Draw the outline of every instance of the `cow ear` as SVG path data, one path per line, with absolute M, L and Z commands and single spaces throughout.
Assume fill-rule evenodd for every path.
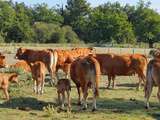
M 25 49 L 26 48 L 21 47 L 18 49 L 19 53 L 24 53 Z

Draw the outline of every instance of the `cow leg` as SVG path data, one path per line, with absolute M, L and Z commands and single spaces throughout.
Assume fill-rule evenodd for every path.
M 67 97 L 68 107 L 68 111 L 71 111 L 71 100 L 70 95 L 70 91 L 68 89 L 67 93 Z
M 112 76 L 112 89 L 116 88 L 115 87 L 115 76 Z
M 109 89 L 111 82 L 111 77 L 112 76 L 108 75 L 108 84 L 107 89 Z
M 43 76 L 41 84 L 41 94 L 45 93 L 44 92 L 44 91 L 43 88 L 44 90 L 44 86 L 45 80 L 44 82 L 45 76 Z
M 93 106 L 92 111 L 95 111 L 97 109 L 96 104 L 96 88 L 95 83 L 92 83 L 92 87 L 93 97 Z
M 87 83 L 83 89 L 83 108 L 81 109 L 86 110 L 87 108 L 87 102 L 86 102 L 88 94 L 88 86 L 86 85 L 88 85 Z
M 82 102 L 81 93 L 81 89 L 78 85 L 77 87 L 78 95 L 78 105 L 81 105 L 82 104 L 81 100 Z
M 147 84 L 145 86 L 145 97 L 146 101 L 145 99 L 146 103 L 145 102 L 146 106 L 147 110 L 149 107 L 149 99 L 151 95 L 153 86 L 153 81 L 147 81 Z
M 137 85 L 137 88 L 135 88 L 139 91 L 141 87 L 141 84 L 142 80 L 139 76 L 139 81 Z
M 35 94 L 37 90 L 37 89 L 36 85 L 36 83 L 37 85 L 36 80 L 34 80 L 33 90 Z
M 61 96 L 60 92 L 57 92 L 58 96 L 58 103 L 60 106 L 61 102 Z
M 144 71 L 138 70 L 137 69 L 138 73 L 139 83 L 137 85 L 137 89 L 138 91 L 139 89 L 140 91 L 142 80 L 145 86 L 145 76 L 143 72 Z
M 65 92 L 63 90 L 62 95 L 62 101 L 61 108 L 63 109 L 64 108 L 65 100 Z
M 9 100 L 8 88 L 3 88 L 3 89 L 5 96 L 6 99 Z
M 160 86 L 158 86 L 158 89 L 157 96 L 160 103 Z
M 57 80 L 55 76 L 57 75 L 55 73 L 52 69 L 52 67 L 48 66 L 48 71 L 50 75 L 51 79 L 50 80 L 51 87 L 52 86 L 56 85 Z
M 69 77 L 70 66 L 71 65 L 67 64 L 65 70 L 66 75 L 66 79 L 70 78 Z
M 40 88 L 40 94 L 43 94 L 44 92 L 43 87 L 44 89 L 44 82 L 42 82 Z
M 37 81 L 37 94 L 40 94 L 41 92 L 41 82 L 39 81 Z

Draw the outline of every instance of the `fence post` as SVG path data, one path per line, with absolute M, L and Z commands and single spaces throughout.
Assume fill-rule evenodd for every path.
M 136 53 L 135 52 L 134 47 L 132 50 L 132 54 Z

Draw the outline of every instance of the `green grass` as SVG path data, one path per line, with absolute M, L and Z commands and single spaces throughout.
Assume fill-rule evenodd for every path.
M 160 114 L 159 112 L 160 108 L 160 104 L 159 104 L 156 96 L 157 88 L 154 88 L 152 95 L 150 99 L 151 109 L 147 110 L 144 107 L 144 94 L 143 89 L 136 91 L 135 85 L 138 81 L 138 77 L 117 77 L 116 80 L 117 85 L 116 89 L 112 90 L 105 89 L 106 83 L 106 76 L 102 76 L 100 83 L 100 96 L 97 100 L 98 111 L 94 112 L 91 112 L 92 102 L 92 96 L 91 89 L 89 93 L 88 104 L 88 109 L 85 111 L 80 110 L 80 106 L 77 105 L 77 95 L 78 97 L 77 91 L 73 84 L 71 93 L 72 99 L 72 112 L 68 113 L 64 111 L 59 111 L 59 107 L 56 102 L 57 96 L 55 87 L 50 87 L 46 82 L 45 89 L 45 93 L 42 95 L 36 95 L 33 93 L 32 86 L 33 81 L 28 80 L 26 79 L 27 75 L 26 75 L 20 71 L 16 71 L 22 74 L 20 84 L 19 86 L 12 84 L 10 86 L 10 92 L 11 100 L 7 101 L 3 100 L 4 95 L 0 90 L 0 120 L 59 120 L 147 120 L 160 119 Z M 1 48 L 7 56 L 7 63 L 12 63 L 16 61 L 13 58 L 18 47 L 23 46 L 21 45 L 16 45 L 5 46 L 1 46 Z M 113 48 L 109 49 L 105 47 L 97 48 L 96 49 L 98 53 L 103 53 L 108 51 L 120 54 L 125 53 L 132 53 L 133 49 L 117 48 Z M 56 46 L 40 45 L 35 46 L 28 46 L 29 48 L 40 49 L 50 48 L 54 49 Z M 135 53 L 143 53 L 147 54 L 150 49 L 138 49 L 138 48 L 134 50 Z
M 109 90 L 105 89 L 105 81 L 106 77 L 102 77 L 100 84 L 100 96 L 97 100 L 98 111 L 94 112 L 91 112 L 92 103 L 92 99 L 91 89 L 89 92 L 88 105 L 88 109 L 84 111 L 80 110 L 80 106 L 77 105 L 77 93 L 76 89 L 73 84 L 71 95 L 72 97 L 72 112 L 70 113 L 63 111 L 59 111 L 59 107 L 56 102 L 57 98 L 56 89 L 55 87 L 50 87 L 46 82 L 45 89 L 45 93 L 42 95 L 34 95 L 32 88 L 32 81 L 28 82 L 24 82 L 19 86 L 11 84 L 10 88 L 10 92 L 11 100 L 9 101 L 2 100 L 3 96 L 2 91 L 0 93 L 1 98 L 0 101 L 0 119 L 3 120 L 36 120 L 34 119 L 43 120 L 97 120 L 145 120 L 160 119 L 160 114 L 159 112 L 160 106 L 156 97 L 156 93 L 157 89 L 155 87 L 150 100 L 151 104 L 151 108 L 147 111 L 144 107 L 144 96 L 143 89 L 136 91 L 135 84 L 138 79 L 135 77 L 117 77 L 116 81 L 117 85 L 116 89 L 112 90 L 112 89 Z

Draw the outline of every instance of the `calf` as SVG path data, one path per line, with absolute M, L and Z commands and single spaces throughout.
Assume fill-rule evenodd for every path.
M 18 75 L 15 73 L 0 73 L 0 87 L 4 92 L 6 99 L 9 100 L 9 96 L 8 92 L 9 82 L 18 83 Z
M 79 102 L 81 105 L 81 93 L 80 88 L 82 89 L 84 106 L 83 105 L 83 109 L 86 109 L 87 107 L 86 98 L 87 100 L 88 92 L 88 88 L 91 87 L 92 87 L 93 97 L 93 107 L 92 111 L 96 110 L 96 98 L 99 94 L 98 86 L 100 74 L 100 66 L 97 60 L 94 58 L 90 56 L 86 57 L 81 57 L 76 60 L 72 63 L 71 62 L 70 73 L 71 78 L 76 85 L 78 92 L 79 98 Z
M 43 94 L 43 90 L 45 81 L 46 68 L 44 63 L 40 61 L 38 61 L 34 63 L 30 63 L 31 68 L 32 76 L 34 80 L 34 92 L 38 94 Z
M 29 64 L 24 60 L 20 60 L 15 63 L 16 64 L 10 65 L 10 67 L 15 68 L 20 68 L 24 70 L 26 72 L 31 72 L 31 69 Z
M 62 108 L 64 108 L 65 94 L 66 91 L 67 95 L 68 109 L 70 112 L 71 108 L 71 101 L 70 103 L 71 100 L 70 95 L 71 87 L 70 80 L 68 79 L 59 79 L 57 85 L 57 91 L 58 97 L 58 101 L 61 105 Z
M 149 108 L 149 99 L 152 91 L 153 85 L 159 86 L 158 87 L 158 89 L 157 96 L 160 103 L 160 59 L 157 59 L 157 56 L 156 59 L 154 59 L 150 60 L 150 61 L 147 66 L 146 80 L 145 89 L 145 97 L 146 101 L 145 105 L 146 103 L 146 108 Z

